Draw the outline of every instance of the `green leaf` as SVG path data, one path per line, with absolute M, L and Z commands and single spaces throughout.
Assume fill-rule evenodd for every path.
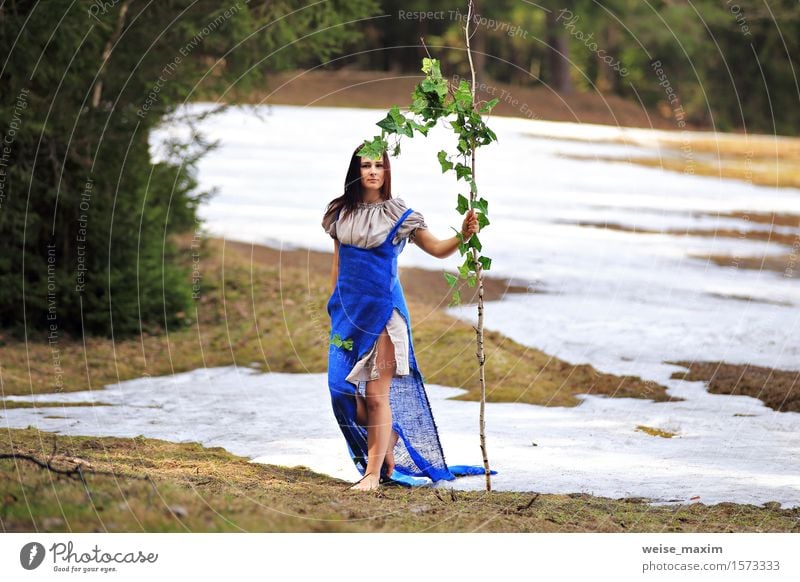
M 482 229 L 489 225 L 490 223 L 489 219 L 487 215 L 479 212 L 477 215 L 479 225 L 479 229 Z
M 457 179 L 459 179 L 472 176 L 472 171 L 470 167 L 465 165 L 461 163 L 457 163 L 455 167 Z
M 398 128 L 406 124 L 406 119 L 404 115 L 399 111 L 399 106 L 393 106 L 390 110 L 388 115 L 392 118 Z
M 384 153 L 388 148 L 388 142 L 380 136 L 375 136 L 373 140 L 365 143 L 364 147 L 359 150 L 358 155 L 364 157 L 375 160 L 381 159 Z
M 400 155 L 401 148 L 400 147 L 400 141 L 398 140 L 393 150 L 392 156 L 396 157 Z
M 474 207 L 484 213 L 488 213 L 488 201 L 481 197 L 474 203 Z
M 390 133 L 398 133 L 398 125 L 391 115 L 387 114 L 387 116 L 376 124 L 384 130 Z
M 447 282 L 450 287 L 454 287 L 457 283 L 458 278 L 451 274 L 446 272 L 443 272 L 444 276 Z
M 482 248 L 482 246 L 480 242 L 477 234 L 473 234 L 469 240 L 468 243 L 470 247 L 474 248 L 480 252 Z
M 465 214 L 469 208 L 469 202 L 467 198 L 462 194 L 458 194 L 458 205 L 456 209 L 461 215 Z
M 465 110 L 469 110 L 472 106 L 472 98 L 470 84 L 465 80 L 463 78 L 460 82 L 458 87 L 454 93 L 454 98 L 459 107 Z
M 477 264 L 474 259 L 472 253 L 468 253 L 466 256 L 465 264 L 466 264 L 469 271 L 477 271 Z M 469 242 L 468 245 L 469 247 Z
M 466 260 L 464 264 L 460 265 L 458 269 L 461 277 L 466 278 L 469 276 L 470 269 L 467 261 Z
M 499 101 L 498 97 L 488 102 L 483 105 L 480 109 L 480 113 L 487 113 L 491 111 L 497 104 Z
M 490 270 L 491 264 L 491 258 L 484 256 L 482 256 L 478 258 L 478 259 L 482 266 L 483 270 Z
M 476 276 L 469 276 L 467 280 L 469 287 L 474 287 L 477 279 Z
M 418 92 L 415 88 L 415 92 L 412 96 L 412 104 L 410 109 L 413 113 L 420 114 L 428 107 L 428 101 L 422 92 Z
M 453 168 L 453 163 L 447 159 L 447 152 L 443 150 L 438 152 L 438 159 L 441 165 L 442 173 Z
M 346 340 L 342 340 L 338 333 L 333 335 L 331 342 L 335 346 L 343 348 L 343 349 L 352 350 L 353 342 L 352 337 Z
M 453 292 L 451 300 L 449 304 L 450 307 L 456 306 L 460 304 L 461 300 L 460 290 L 457 290 Z
M 415 129 L 424 136 L 426 136 L 432 124 L 421 124 L 413 119 L 407 119 L 409 125 Z

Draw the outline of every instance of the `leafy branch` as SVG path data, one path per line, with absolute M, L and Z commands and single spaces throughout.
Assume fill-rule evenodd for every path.
M 474 95 L 469 83 L 462 78 L 454 90 L 442 75 L 439 60 L 430 58 L 423 58 L 422 70 L 426 76 L 414 89 L 408 114 L 401 112 L 398 106 L 393 106 L 382 120 L 377 123 L 382 133 L 365 143 L 358 155 L 372 159 L 380 159 L 385 152 L 391 151 L 391 155 L 398 156 L 401 151 L 401 139 L 419 134 L 426 136 L 440 119 L 447 121 L 457 137 L 456 152 L 450 154 L 444 150 L 439 151 L 437 157 L 443 173 L 450 171 L 454 172 L 457 180 L 463 180 L 469 188 L 469 197 L 458 193 L 456 209 L 462 216 L 471 209 L 475 209 L 480 231 L 490 224 L 488 213 L 488 201 L 484 198 L 477 198 L 478 190 L 474 175 L 474 163 L 470 164 L 474 156 L 475 149 L 498 140 L 496 135 L 486 124 L 481 115 L 490 112 L 499 100 L 495 99 L 483 103 L 476 109 L 474 105 Z M 444 272 L 445 279 L 451 288 L 455 288 L 459 278 L 465 278 L 470 287 L 474 287 L 481 271 L 491 269 L 491 257 L 479 255 L 482 245 L 477 233 L 473 234 L 466 242 L 460 230 L 453 228 L 460 242 L 458 248 L 461 255 L 465 257 L 463 264 L 458 268 L 458 277 Z M 454 289 L 449 306 L 459 305 L 461 301 L 460 292 Z

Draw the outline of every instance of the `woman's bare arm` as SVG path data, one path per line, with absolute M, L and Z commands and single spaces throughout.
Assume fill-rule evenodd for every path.
M 332 263 L 331 276 L 331 295 L 335 289 L 338 276 L 339 240 L 334 239 L 334 250 Z
M 429 232 L 429 230 L 420 228 L 416 232 L 414 239 L 414 243 L 420 248 L 429 254 L 437 258 L 445 258 L 453 254 L 457 249 L 460 241 L 457 236 L 443 240 L 439 239 Z
M 437 258 L 445 258 L 450 256 L 457 250 L 460 243 L 459 237 L 455 236 L 442 240 L 437 238 L 426 229 L 418 228 L 415 232 L 414 243 L 427 253 Z M 478 232 L 478 222 L 474 210 L 470 209 L 464 219 L 461 230 L 465 242 L 471 238 L 472 234 Z

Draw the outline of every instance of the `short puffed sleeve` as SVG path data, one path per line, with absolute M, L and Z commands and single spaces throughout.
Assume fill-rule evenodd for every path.
M 335 214 L 324 215 L 322 222 L 322 226 L 326 233 L 328 233 L 333 239 L 337 239 L 336 228 L 336 224 L 337 222 Z
M 407 238 L 409 242 L 413 243 L 418 229 L 428 229 L 427 225 L 423 216 L 420 212 L 413 210 L 405 219 L 399 228 L 392 244 L 398 244 L 400 240 Z M 402 198 L 393 198 L 387 201 L 387 212 L 391 214 L 395 221 L 397 220 L 407 211 L 408 207 Z

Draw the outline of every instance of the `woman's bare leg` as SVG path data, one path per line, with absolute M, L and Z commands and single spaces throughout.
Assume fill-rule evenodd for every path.
M 366 399 L 357 392 L 356 393 L 356 422 L 362 426 L 366 426 L 368 422 L 367 411 L 366 406 Z
M 392 471 L 393 473 L 395 465 L 393 452 L 396 444 L 400 436 L 393 430 L 391 432 L 390 438 L 385 457 L 386 475 L 387 477 L 391 477 Z
M 355 395 L 356 401 L 356 422 L 360 425 L 366 427 L 368 423 L 367 404 L 366 398 L 356 391 Z M 391 475 L 395 467 L 393 451 L 396 444 L 399 439 L 399 435 L 393 429 L 391 432 L 389 444 L 387 448 L 385 462 L 387 477 Z
M 376 362 L 379 373 L 379 378 L 366 383 L 366 403 L 368 440 L 368 461 L 364 479 L 354 486 L 354 490 L 370 490 L 379 486 L 380 474 L 391 440 L 392 426 L 392 414 L 389 402 L 389 393 L 392 378 L 396 370 L 394 346 L 388 334 L 385 329 L 378 339 Z

